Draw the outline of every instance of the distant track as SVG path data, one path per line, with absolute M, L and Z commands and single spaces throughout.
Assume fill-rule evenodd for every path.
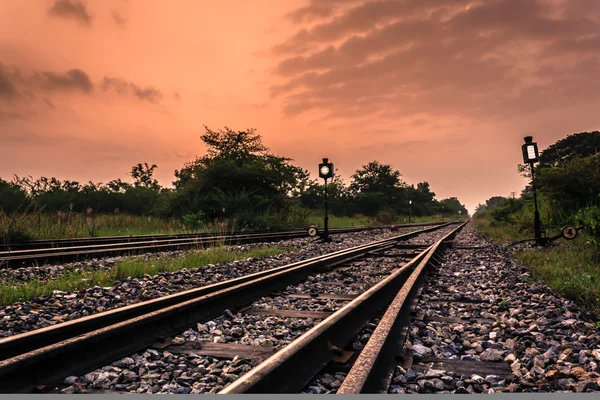
M 98 237 L 75 239 L 41 240 L 0 246 L 0 267 L 8 267 L 15 268 L 35 264 L 40 265 L 49 262 L 70 262 L 93 257 L 114 256 L 176 250 L 195 247 L 208 247 L 217 244 L 243 244 L 263 242 L 272 242 L 307 237 L 307 229 L 300 228 L 286 231 L 258 232 L 252 232 L 248 233 L 236 232 L 230 234 L 218 235 L 206 233 L 165 235 L 161 234 L 153 235 Z M 369 226 L 333 228 L 328 231 L 332 234 L 337 234 L 380 229 L 389 229 L 389 226 Z M 426 224 L 412 224 L 398 225 L 398 227 L 419 227 L 440 225 L 442 223 L 428 223 Z

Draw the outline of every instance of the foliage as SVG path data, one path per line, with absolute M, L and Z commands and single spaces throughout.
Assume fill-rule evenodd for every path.
M 589 241 L 595 245 L 597 250 L 596 255 L 597 259 L 600 255 L 600 208 L 596 206 L 580 210 L 576 216 L 576 220 L 582 227 Z
M 598 205 L 600 190 L 600 154 L 583 157 L 574 157 L 560 164 L 550 167 L 540 168 L 535 178 L 536 184 L 540 192 L 546 195 L 551 202 L 558 204 L 561 208 L 570 213 L 574 213 L 578 209 L 592 205 Z
M 353 181 L 349 188 L 353 193 L 383 193 L 392 202 L 399 189 L 405 185 L 400 178 L 401 175 L 399 171 L 395 170 L 389 165 L 374 161 L 362 166 L 352 176 Z
M 520 251 L 515 256 L 520 263 L 529 267 L 533 277 L 539 279 L 561 294 L 576 301 L 580 305 L 596 313 L 600 312 L 600 238 L 600 155 L 600 132 L 572 134 L 550 146 L 540 154 L 540 162 L 535 169 L 535 179 L 540 217 L 544 230 L 554 230 L 556 234 L 564 224 L 574 224 L 582 227 L 584 234 L 571 241 L 559 241 L 544 249 Z M 489 198 L 485 205 L 481 204 L 476 209 L 475 222 L 485 233 L 496 240 L 511 241 L 533 238 L 533 227 L 534 205 L 532 189 L 531 184 L 522 191 L 520 200 L 500 197 Z M 519 170 L 525 177 L 530 177 L 529 166 L 520 165 Z
M 446 214 L 456 215 L 460 212 L 462 216 L 467 216 L 468 212 L 464 205 L 461 204 L 459 200 L 455 197 L 450 197 L 452 198 L 442 199 L 439 203 L 441 207 L 441 213 Z
M 583 237 L 579 237 L 572 241 L 562 242 L 560 246 L 556 246 L 540 251 L 531 250 L 518 252 L 515 257 L 519 263 L 527 266 L 533 277 L 542 281 L 562 295 L 575 301 L 581 306 L 600 315 L 600 269 L 598 265 L 597 253 L 594 253 L 594 248 L 588 245 Z
M 506 198 L 500 203 L 496 203 L 497 205 L 493 208 L 490 209 L 490 214 L 493 218 L 495 224 L 508 223 L 513 223 L 514 221 L 513 217 L 524 208 L 525 204 L 521 199 L 516 199 Z
M 154 163 L 151 167 L 146 163 L 143 164 L 139 163 L 133 167 L 130 174 L 134 180 L 134 187 L 141 187 L 149 189 L 158 190 L 159 188 L 158 181 L 153 178 L 153 172 L 157 167 Z
M 11 213 L 19 210 L 23 211 L 27 207 L 28 201 L 26 192 L 17 184 L 0 179 L 0 210 L 6 213 Z
M 3 240 L 20 240 L 29 237 L 41 238 L 56 237 L 78 237 L 85 234 L 96 235 L 110 230 L 105 223 L 114 219 L 116 232 L 146 231 L 146 227 L 139 228 L 137 223 L 130 229 L 123 226 L 120 221 L 132 217 L 147 217 L 185 231 L 202 229 L 211 224 L 252 229 L 279 229 L 308 225 L 311 212 L 323 212 L 325 187 L 321 180 L 311 179 L 309 172 L 292 164 L 291 159 L 272 154 L 254 129 L 235 131 L 227 127 L 214 131 L 205 126 L 205 133 L 199 137 L 206 146 L 205 154 L 186 164 L 179 170 L 175 170 L 174 188 L 162 188 L 154 177 L 157 164 L 136 163 L 129 172 L 130 182 L 115 178 L 107 183 L 82 182 L 43 177 L 37 178 L 15 176 L 12 182 L 0 181 L 0 210 L 6 218 L 1 224 Z M 330 215 L 351 218 L 356 215 L 383 220 L 406 220 L 409 213 L 415 218 L 437 215 L 454 216 L 461 210 L 466 217 L 467 211 L 455 197 L 438 201 L 428 182 L 409 185 L 401 180 L 401 173 L 388 164 L 372 161 L 357 169 L 348 185 L 337 174 L 327 182 L 328 207 Z M 57 226 L 49 227 L 52 220 Z
M 391 209 L 384 209 L 378 213 L 376 219 L 379 223 L 384 224 L 391 224 L 395 222 L 397 220 L 398 216 L 395 210 Z
M 592 132 L 583 132 L 569 135 L 553 144 L 543 151 L 540 156 L 540 168 L 548 168 L 562 165 L 576 158 L 583 158 L 600 153 L 600 131 L 594 131 Z
M 224 130 L 213 131 L 206 127 L 206 133 L 200 137 L 208 147 L 207 155 L 185 165 L 183 169 L 175 172 L 176 179 L 174 183 L 177 193 L 175 204 L 181 214 L 202 211 L 207 219 L 239 217 L 242 210 L 248 214 L 248 219 L 245 215 L 240 223 L 253 225 L 252 215 L 286 212 L 288 207 L 287 196 L 297 188 L 297 179 L 304 176 L 304 171 L 290 164 L 290 159 L 270 154 L 254 130 L 236 132 L 226 127 Z

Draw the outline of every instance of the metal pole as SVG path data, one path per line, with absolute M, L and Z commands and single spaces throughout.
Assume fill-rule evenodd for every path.
M 325 208 L 324 227 L 324 238 L 325 240 L 329 240 L 328 233 L 328 201 L 327 184 L 327 180 L 325 177 Z
M 535 212 L 534 213 L 534 227 L 536 244 L 540 247 L 542 244 L 541 229 L 541 223 L 539 215 L 537 198 L 536 189 L 534 181 L 535 178 L 534 173 L 534 168 L 533 163 L 530 163 L 532 178 L 532 187 L 534 199 Z
M 412 207 L 410 203 L 409 205 L 409 222 L 411 222 L 411 207 Z

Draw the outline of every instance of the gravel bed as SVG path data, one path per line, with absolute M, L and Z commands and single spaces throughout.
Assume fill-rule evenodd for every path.
M 337 310 L 347 303 L 347 301 L 318 298 L 311 299 L 297 298 L 292 298 L 280 296 L 276 296 L 271 298 L 266 297 L 254 303 L 252 307 L 260 309 L 284 309 L 310 311 L 320 311 L 333 312 Z
M 6 268 L 0 269 L 0 282 L 25 282 L 33 280 L 37 280 L 43 282 L 48 280 L 60 278 L 66 273 L 73 272 L 81 272 L 104 270 L 111 270 L 119 261 L 130 258 L 138 258 L 149 261 L 166 258 L 174 258 L 187 255 L 197 250 L 191 249 L 179 250 L 149 253 L 131 256 L 119 256 L 95 258 L 69 263 L 61 264 L 46 264 L 39 266 L 31 266 L 15 268 Z M 275 243 L 255 243 L 240 245 L 228 245 L 224 247 L 233 251 L 249 251 L 253 249 L 270 246 L 277 246 L 294 250 L 305 245 L 305 239 L 293 239 Z
M 513 373 L 506 377 L 482 374 L 462 375 L 447 371 L 430 368 L 423 374 L 412 369 L 397 367 L 389 393 L 483 393 L 508 392 L 600 392 L 600 333 L 590 315 L 578 308 L 574 303 L 559 296 L 546 286 L 531 280 L 526 268 L 517 265 L 512 261 L 507 247 L 488 242 L 470 222 L 457 237 L 455 242 L 460 246 L 487 246 L 478 250 L 458 249 L 448 251 L 439 272 L 430 276 L 418 307 L 426 316 L 463 317 L 494 320 L 490 321 L 455 323 L 436 321 L 412 321 L 406 347 L 415 360 L 433 357 L 454 360 L 467 360 L 506 363 Z M 475 303 L 432 303 L 431 300 L 455 300 L 467 298 Z
M 210 357 L 173 355 L 168 348 L 162 350 L 150 349 L 141 354 L 135 354 L 81 377 L 68 377 L 64 383 L 67 387 L 61 390 L 66 393 L 84 392 L 96 389 L 138 393 L 216 393 L 252 368 L 252 362 L 240 359 L 220 360 Z M 320 292 L 351 295 L 358 295 L 385 277 L 400 261 L 396 258 L 377 257 L 354 262 L 350 268 L 325 273 L 315 274 L 302 283 L 288 286 L 280 295 L 260 298 L 251 305 L 255 309 L 286 309 L 320 311 L 336 311 L 348 302 L 318 298 L 302 299 L 286 298 L 285 294 Z M 315 318 L 295 318 L 275 316 L 261 316 L 228 311 L 222 316 L 202 324 L 193 329 L 189 329 L 173 340 L 174 345 L 194 342 L 233 343 L 271 347 L 277 350 L 289 343 L 323 320 Z M 372 324 L 356 337 L 355 347 L 362 348 L 376 325 Z
M 403 242 L 403 244 L 414 245 L 431 245 L 442 238 L 453 230 L 458 226 L 455 224 L 450 225 L 430 233 L 426 235 L 420 235 Z
M 74 292 L 56 292 L 52 295 L 42 297 L 26 302 L 21 302 L 0 308 L 0 337 L 5 337 L 93 314 L 210 284 L 269 269 L 309 258 L 397 235 L 414 230 L 414 228 L 404 228 L 394 232 L 387 230 L 366 231 L 335 235 L 332 243 L 322 243 L 311 238 L 294 239 L 270 244 L 278 246 L 285 246 L 301 249 L 294 252 L 255 259 L 236 260 L 230 263 L 215 265 L 210 264 L 200 268 L 161 273 L 154 276 L 146 275 L 141 278 L 129 278 L 110 287 L 96 287 Z M 111 261 L 95 260 L 105 266 L 111 262 L 115 262 L 116 258 Z M 236 250 L 248 249 L 250 245 L 232 247 Z M 74 264 L 79 265 L 93 264 L 94 260 Z M 62 266 L 51 266 L 50 268 L 57 268 Z M 269 244 L 259 244 L 264 247 Z

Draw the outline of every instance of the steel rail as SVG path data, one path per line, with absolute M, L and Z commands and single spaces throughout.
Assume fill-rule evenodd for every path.
M 0 340 L 0 349 L 5 358 L 0 363 L 0 393 L 14 393 L 31 392 L 41 385 L 54 385 L 60 383 L 66 376 L 82 374 L 152 345 L 158 338 L 178 334 L 199 322 L 206 321 L 219 316 L 227 309 L 236 309 L 274 291 L 282 289 L 305 278 L 316 271 L 358 258 L 371 251 L 388 248 L 398 242 L 451 224 L 442 225 L 420 230 L 302 261 L 228 281 L 144 302 L 10 337 Z
M 345 347 L 376 314 L 380 310 L 385 309 L 416 270 L 422 265 L 428 263 L 440 247 L 439 244 L 456 234 L 467 223 L 464 222 L 436 243 L 428 247 L 406 264 L 338 310 L 320 323 L 222 390 L 218 394 L 261 393 L 297 393 L 335 356 L 337 351 Z
M 121 321 L 131 317 L 152 311 L 226 288 L 255 279 L 332 256 L 341 255 L 353 250 L 380 243 L 388 243 L 389 239 L 384 239 L 379 241 L 357 246 L 353 248 L 338 251 L 266 270 L 253 273 L 239 277 L 146 301 L 91 315 L 6 338 L 0 340 L 0 360 L 14 356 L 18 351 L 23 352 L 24 349 L 62 340 L 63 338 L 88 332 L 102 326 Z M 429 228 L 394 237 L 393 240 L 404 240 L 437 228 Z
M 172 250 L 197 246 L 209 246 L 217 243 L 234 244 L 244 244 L 260 242 L 277 241 L 289 239 L 306 237 L 306 232 L 302 230 L 273 233 L 253 233 L 224 236 L 211 236 L 175 239 L 167 238 L 158 240 L 100 244 L 77 246 L 68 246 L 37 249 L 14 250 L 0 252 L 0 266 L 4 265 L 13 266 L 17 263 L 25 262 L 42 264 L 46 262 L 59 260 L 66 261 L 82 259 L 92 256 L 114 256 L 126 254 L 134 254 Z M 349 228 L 338 228 L 331 233 L 337 234 L 354 232 L 365 230 L 381 229 L 384 227 L 353 227 Z
M 172 234 L 153 234 L 141 235 L 105 236 L 78 238 L 52 239 L 46 239 L 27 241 L 15 243 L 0 244 L 0 251 L 2 252 L 10 250 L 48 248 L 102 244 L 130 243 L 151 240 L 185 239 L 218 236 L 226 236 L 228 237 L 242 235 L 269 234 L 283 234 L 297 232 L 301 232 L 306 233 L 307 228 L 293 228 L 295 229 L 254 231 L 235 231 L 224 234 L 209 232 Z M 357 226 L 334 228 L 329 229 L 333 232 L 340 233 L 390 228 L 389 224 L 379 226 Z M 433 223 L 409 224 L 395 225 L 398 227 L 418 227 L 438 225 L 442 222 L 431 222 Z
M 401 354 L 402 349 L 406 335 L 405 331 L 411 320 L 411 308 L 415 306 L 415 301 L 419 290 L 424 283 L 433 256 L 438 252 L 444 250 L 445 241 L 457 234 L 456 230 L 435 243 L 409 277 L 388 308 L 338 390 L 336 394 L 386 393 L 392 380 L 397 361 L 397 356 Z

